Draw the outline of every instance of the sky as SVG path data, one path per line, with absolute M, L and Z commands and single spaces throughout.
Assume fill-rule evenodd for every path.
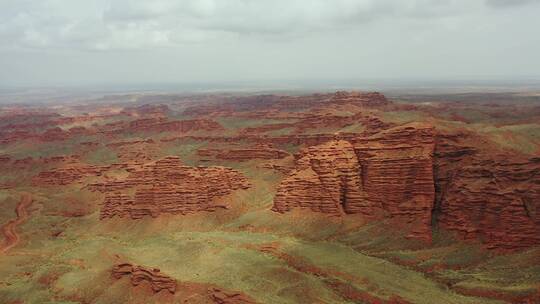
M 55 86 L 149 84 L 168 83 L 274 83 L 279 82 L 369 79 L 489 79 L 494 78 L 517 79 L 540 76 L 540 0 L 151 0 L 0 0 L 0 86 Z

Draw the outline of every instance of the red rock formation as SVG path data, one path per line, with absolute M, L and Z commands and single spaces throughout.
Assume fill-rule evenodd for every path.
M 208 290 L 208 292 L 212 301 L 217 304 L 257 304 L 254 300 L 242 293 L 238 292 L 229 291 L 219 288 L 213 287 Z
M 256 127 L 250 127 L 242 129 L 241 132 L 243 134 L 259 134 L 267 132 L 272 131 L 280 130 L 288 128 L 296 128 L 296 123 L 276 123 L 272 124 L 268 124 Z
M 367 198 L 361 193 L 360 167 L 352 144 L 346 141 L 331 141 L 325 144 L 308 148 L 297 161 L 295 170 L 286 178 L 282 182 L 277 191 L 274 202 L 273 210 L 279 212 L 285 212 L 297 207 L 309 209 L 313 211 L 337 214 L 359 212 L 365 204 Z M 373 209 L 368 206 L 369 212 Z
M 382 122 L 379 118 L 372 116 L 367 116 L 362 113 L 349 116 L 339 116 L 326 113 L 318 114 L 313 114 L 306 114 L 296 122 L 286 123 L 277 123 L 264 125 L 256 127 L 249 127 L 241 130 L 241 134 L 260 134 L 271 131 L 286 129 L 293 129 L 291 133 L 303 133 L 310 130 L 318 130 L 318 132 L 324 133 L 321 129 L 330 128 L 340 129 L 357 123 L 364 125 L 365 129 L 371 134 L 374 134 L 384 129 L 392 127 L 392 125 Z
M 164 132 L 175 132 L 186 133 L 192 131 L 198 131 L 202 130 L 207 131 L 215 131 L 225 129 L 220 124 L 215 121 L 207 119 L 180 120 L 178 121 L 168 121 L 163 118 L 144 118 L 146 119 L 141 119 L 130 122 L 128 128 L 131 131 L 141 131 Z
M 62 117 L 56 113 L 51 113 L 45 110 L 45 111 L 23 109 L 22 111 L 17 111 L 5 113 L 0 116 L 0 126 L 5 130 L 19 131 L 24 130 L 28 131 L 35 130 L 39 130 L 56 125 L 56 119 Z
M 256 167 L 261 168 L 274 170 L 281 173 L 282 174 L 287 174 L 291 172 L 293 168 L 289 167 L 291 166 L 277 164 L 273 163 L 264 163 L 259 166 Z
M 69 137 L 76 137 L 81 136 L 94 134 L 94 132 L 84 127 L 78 126 L 80 127 L 75 127 L 71 128 L 68 130 L 69 134 Z
M 171 111 L 167 105 L 160 105 L 144 104 L 144 105 L 132 107 L 127 107 L 119 113 L 125 115 L 137 117 L 141 116 L 164 117 Z
M 126 217 L 137 219 L 146 216 L 155 217 L 162 213 L 183 214 L 204 211 L 209 211 L 226 207 L 216 201 L 238 189 L 245 189 L 250 186 L 247 180 L 238 172 L 229 168 L 221 167 L 196 167 L 184 166 L 177 157 L 169 157 L 143 166 L 139 168 L 129 168 L 130 174 L 125 180 L 113 180 L 90 185 L 89 189 L 106 193 L 105 199 L 101 212 L 101 218 Z M 130 189 L 136 190 L 133 197 L 121 192 Z
M 298 135 L 293 135 L 276 136 L 254 135 L 232 136 L 179 136 L 161 139 L 160 142 L 187 141 L 191 140 L 198 141 L 206 141 L 214 143 L 236 143 L 240 141 L 251 143 L 277 146 L 282 145 L 310 146 L 317 145 L 333 140 L 341 139 L 346 140 L 350 140 L 358 136 L 357 134 L 353 135 L 343 134 L 326 134 L 304 135 Z
M 377 106 L 382 106 L 390 104 L 384 95 L 378 92 L 366 92 L 368 93 L 360 92 L 352 92 L 338 91 L 332 96 L 331 101 L 334 104 L 353 104 L 372 107 Z
M 11 157 L 7 155 L 0 155 L 0 166 L 4 166 L 8 164 L 12 161 Z
M 227 290 L 217 286 L 206 284 L 190 282 L 179 282 L 175 279 L 162 273 L 159 269 L 133 265 L 129 263 L 122 263 L 114 266 L 111 272 L 111 276 L 117 280 L 127 277 L 134 287 L 147 283 L 155 294 L 164 290 L 174 295 L 178 291 L 184 291 L 180 294 L 181 299 L 176 298 L 183 303 L 204 303 L 227 304 L 256 304 L 257 302 L 242 292 Z
M 100 145 L 100 143 L 98 142 L 81 142 L 80 145 L 84 147 L 96 147 Z
M 54 125 L 59 125 L 74 124 L 87 122 L 103 118 L 102 116 L 86 115 L 83 116 L 65 117 L 63 117 L 57 118 L 51 121 Z
M 27 158 L 20 159 L 16 159 L 13 163 L 13 167 L 18 168 L 28 168 L 34 161 L 35 160 L 31 157 L 25 157 Z
M 471 147 L 476 142 L 481 143 L 481 139 L 472 137 L 472 134 L 459 133 L 452 135 L 440 135 L 437 140 L 435 165 L 436 199 L 433 222 L 441 228 L 455 232 L 463 239 L 479 239 L 489 248 L 508 250 L 514 250 L 526 248 L 540 244 L 540 216 L 538 212 L 540 196 L 540 158 L 525 159 L 516 155 L 497 155 L 493 152 Z
M 177 132 L 184 133 L 192 131 L 212 131 L 225 130 L 220 124 L 215 121 L 206 119 L 197 119 L 195 120 L 186 120 L 166 122 L 160 124 L 155 127 L 155 130 L 162 132 Z
M 279 149 L 274 148 L 270 145 L 263 144 L 259 144 L 249 148 L 240 148 L 224 150 L 216 149 L 199 149 L 197 152 L 198 155 L 202 157 L 209 158 L 213 157 L 214 158 L 223 160 L 244 161 L 256 159 L 281 159 L 291 155 L 287 152 Z
M 523 249 L 540 244 L 540 188 L 540 158 L 535 158 L 528 160 L 521 160 L 507 156 L 483 159 L 477 155 L 470 163 L 453 172 L 440 202 L 438 220 L 439 227 L 456 232 L 465 239 L 479 239 L 490 248 L 509 250 Z
M 152 139 L 147 139 L 145 140 L 140 140 L 128 141 L 116 142 L 108 144 L 107 143 L 107 147 L 114 149 L 117 154 L 118 159 L 123 163 L 145 163 L 154 159 L 157 155 L 159 151 L 158 147 Z
M 149 284 L 154 293 L 157 293 L 163 290 L 170 292 L 171 294 L 175 294 L 177 289 L 177 281 L 170 277 L 161 273 L 159 269 L 155 268 L 151 269 L 141 266 L 137 266 L 127 263 L 122 263 L 114 266 L 112 270 L 112 277 L 116 279 L 120 279 L 126 276 L 130 279 L 132 285 L 137 286 L 145 282 Z
M 70 136 L 69 132 L 67 132 L 58 127 L 54 128 L 48 129 L 46 131 L 39 135 L 39 139 L 46 142 L 55 141 L 62 141 L 68 139 Z
M 418 124 L 409 124 L 384 131 L 374 136 L 354 141 L 355 150 L 361 165 L 361 172 L 364 189 L 367 193 L 370 201 L 380 203 L 385 211 L 399 223 L 403 223 L 412 226 L 411 237 L 427 240 L 431 238 L 431 216 L 435 198 L 435 191 L 433 175 L 434 131 L 430 126 Z
M 299 96 L 258 95 L 232 98 L 233 99 L 220 98 L 211 102 L 197 103 L 192 106 L 187 107 L 183 113 L 192 116 L 204 116 L 208 115 L 233 116 L 244 115 L 241 113 L 248 113 L 252 117 L 268 117 L 267 114 L 276 111 L 292 111 L 315 108 L 323 106 L 334 105 L 338 106 L 349 105 L 364 107 L 374 107 L 385 106 L 391 103 L 382 94 L 375 92 L 337 92 L 333 94 L 318 94 Z
M 70 162 L 72 163 L 67 163 L 60 167 L 45 171 L 40 172 L 39 174 L 32 179 L 32 185 L 37 186 L 53 186 L 68 185 L 80 180 L 85 177 L 92 176 L 100 176 L 104 170 L 104 168 L 96 166 L 89 165 L 77 162 Z
M 283 212 L 296 208 L 305 208 L 316 211 L 334 214 L 346 214 L 357 213 L 369 218 L 378 218 L 384 214 L 400 223 L 411 226 L 411 237 L 427 240 L 431 239 L 431 215 L 435 194 L 432 168 L 433 164 L 434 136 L 432 127 L 415 124 L 411 124 L 389 130 L 368 138 L 358 138 L 351 143 L 346 141 L 332 141 L 322 145 L 311 147 L 300 153 L 295 170 L 279 185 L 272 210 Z
M 363 133 L 363 135 L 370 136 L 375 134 L 381 131 L 394 127 L 395 125 L 390 123 L 386 123 L 377 117 L 369 115 L 365 116 L 360 113 L 360 115 L 353 115 L 354 119 L 356 119 L 361 122 L 365 129 Z
M 33 136 L 31 132 L 27 131 L 20 131 L 14 130 L 16 131 L 0 131 L 0 143 L 3 144 L 8 144 L 22 140 L 29 138 Z

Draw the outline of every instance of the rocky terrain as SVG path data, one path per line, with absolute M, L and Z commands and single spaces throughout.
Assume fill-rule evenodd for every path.
M 202 211 L 212 211 L 218 208 L 227 208 L 226 204 L 217 202 L 216 199 L 221 198 L 239 189 L 246 189 L 250 187 L 249 183 L 241 173 L 232 169 L 224 167 L 192 167 L 183 165 L 178 157 L 167 157 L 157 161 L 128 169 L 129 175 L 124 179 L 115 179 L 100 183 L 89 184 L 89 189 L 106 193 L 102 208 L 100 218 L 125 217 L 136 219 L 146 216 L 156 217 L 162 213 L 183 214 Z M 134 196 L 129 196 L 121 192 L 127 190 L 134 190 Z
M 176 293 L 177 286 L 177 282 L 173 279 L 166 275 L 160 273 L 160 270 L 155 268 L 153 269 L 148 269 L 144 267 L 140 266 L 135 266 L 128 263 L 122 263 L 114 266 L 112 270 L 112 276 L 116 279 L 120 279 L 125 276 L 129 277 L 130 281 L 133 286 L 137 286 L 142 283 L 146 283 L 150 284 L 152 291 L 155 293 L 165 290 L 172 294 Z
M 288 95 L 284 94 L 110 95 L 96 103 L 0 105 L 0 224 L 3 234 L 0 268 L 0 303 L 434 303 L 538 303 L 540 299 L 540 145 L 540 100 L 529 97 L 504 95 L 480 99 L 477 95 L 389 96 L 377 92 L 343 92 Z

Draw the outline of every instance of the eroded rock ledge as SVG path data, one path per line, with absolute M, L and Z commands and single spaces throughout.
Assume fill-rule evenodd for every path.
M 202 211 L 212 211 L 218 208 L 227 208 L 220 199 L 236 190 L 250 188 L 249 181 L 239 172 L 229 168 L 217 166 L 211 167 L 193 167 L 183 165 L 178 157 L 168 157 L 163 159 L 143 165 L 139 167 L 129 168 L 129 176 L 123 179 L 114 179 L 89 185 L 88 189 L 105 193 L 105 197 L 101 211 L 100 219 L 111 218 L 116 216 L 137 219 L 147 216 L 155 217 L 162 213 L 184 214 Z
M 152 290 L 156 293 L 162 290 L 166 290 L 172 294 L 176 293 L 177 287 L 177 281 L 170 277 L 161 273 L 159 269 L 155 268 L 151 269 L 140 266 L 135 266 L 131 264 L 127 263 L 122 263 L 114 266 L 112 270 L 112 276 L 116 279 L 120 279 L 125 276 L 129 277 L 132 285 L 137 286 L 144 282 L 146 282 L 150 284 Z
M 162 273 L 159 268 L 150 268 L 142 266 L 137 266 L 130 263 L 121 263 L 114 266 L 111 272 L 111 276 L 117 280 L 128 277 L 132 285 L 136 287 L 142 284 L 148 284 L 154 293 L 158 293 L 162 291 L 166 291 L 173 295 L 179 295 L 181 303 L 187 303 L 191 300 L 202 303 L 229 304 L 256 304 L 257 302 L 242 292 L 230 291 L 217 286 L 206 284 L 190 282 L 179 282 L 175 279 Z M 186 295 L 182 295 L 182 291 L 186 291 Z
M 310 147 L 299 154 L 295 170 L 279 185 L 272 210 L 279 212 L 285 212 L 295 208 L 303 208 L 331 214 L 361 214 L 367 218 L 374 219 L 387 216 L 396 219 L 396 222 L 412 225 L 411 236 L 420 239 L 430 240 L 431 212 L 435 195 L 432 158 L 434 149 L 433 130 L 430 126 L 415 124 L 391 129 L 371 137 L 357 139 L 353 141 L 335 140 L 321 145 Z
M 484 243 L 488 249 L 519 250 L 540 244 L 540 165 L 540 158 L 525 159 L 517 155 L 491 155 L 464 144 L 459 140 L 466 135 L 448 136 L 436 133 L 429 125 L 417 124 L 408 124 L 386 130 L 372 136 L 330 141 L 306 149 L 298 153 L 295 168 L 279 185 L 272 210 L 282 213 L 295 209 L 303 209 L 335 215 L 358 214 L 369 220 L 389 218 L 400 228 L 408 227 L 409 237 L 430 241 L 432 229 L 438 227 L 455 233 L 459 237 L 466 240 L 475 239 Z

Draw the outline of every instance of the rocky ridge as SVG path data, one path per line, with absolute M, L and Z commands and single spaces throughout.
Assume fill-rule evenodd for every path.
M 159 269 L 155 268 L 151 269 L 141 266 L 137 266 L 127 263 L 122 263 L 114 266 L 111 273 L 112 277 L 116 279 L 120 279 L 127 276 L 130 280 L 133 286 L 137 286 L 145 282 L 149 284 L 153 292 L 156 293 L 165 290 L 172 294 L 175 294 L 177 289 L 177 281 L 170 277 L 161 273 Z
M 213 149 L 205 148 L 197 150 L 197 155 L 207 160 L 213 158 L 222 160 L 245 161 L 256 159 L 281 159 L 286 157 L 290 155 L 289 153 L 283 150 L 277 149 L 271 145 L 265 144 L 259 144 L 252 147 L 246 148 L 235 148 L 222 150 L 220 149 Z
M 143 165 L 139 167 L 129 168 L 129 176 L 124 179 L 113 179 L 88 185 L 89 190 L 102 192 L 106 195 L 102 206 L 100 218 L 125 217 L 137 219 L 147 216 L 155 217 L 162 213 L 183 214 L 204 211 L 212 211 L 218 208 L 228 208 L 222 203 L 217 201 L 236 190 L 249 188 L 250 184 L 242 174 L 235 170 L 224 167 L 192 167 L 183 165 L 178 157 L 169 157 Z M 123 192 L 134 192 L 133 197 Z
M 434 146 L 433 130 L 430 126 L 416 125 L 408 125 L 388 130 L 376 136 L 365 138 L 359 138 L 351 142 L 339 140 L 308 148 L 299 154 L 295 169 L 282 182 L 278 188 L 272 210 L 279 212 L 285 212 L 295 208 L 305 208 L 314 211 L 332 214 L 360 214 L 369 219 L 380 218 L 386 216 L 411 226 L 411 237 L 430 240 L 431 214 L 435 193 L 432 168 L 432 158 Z

